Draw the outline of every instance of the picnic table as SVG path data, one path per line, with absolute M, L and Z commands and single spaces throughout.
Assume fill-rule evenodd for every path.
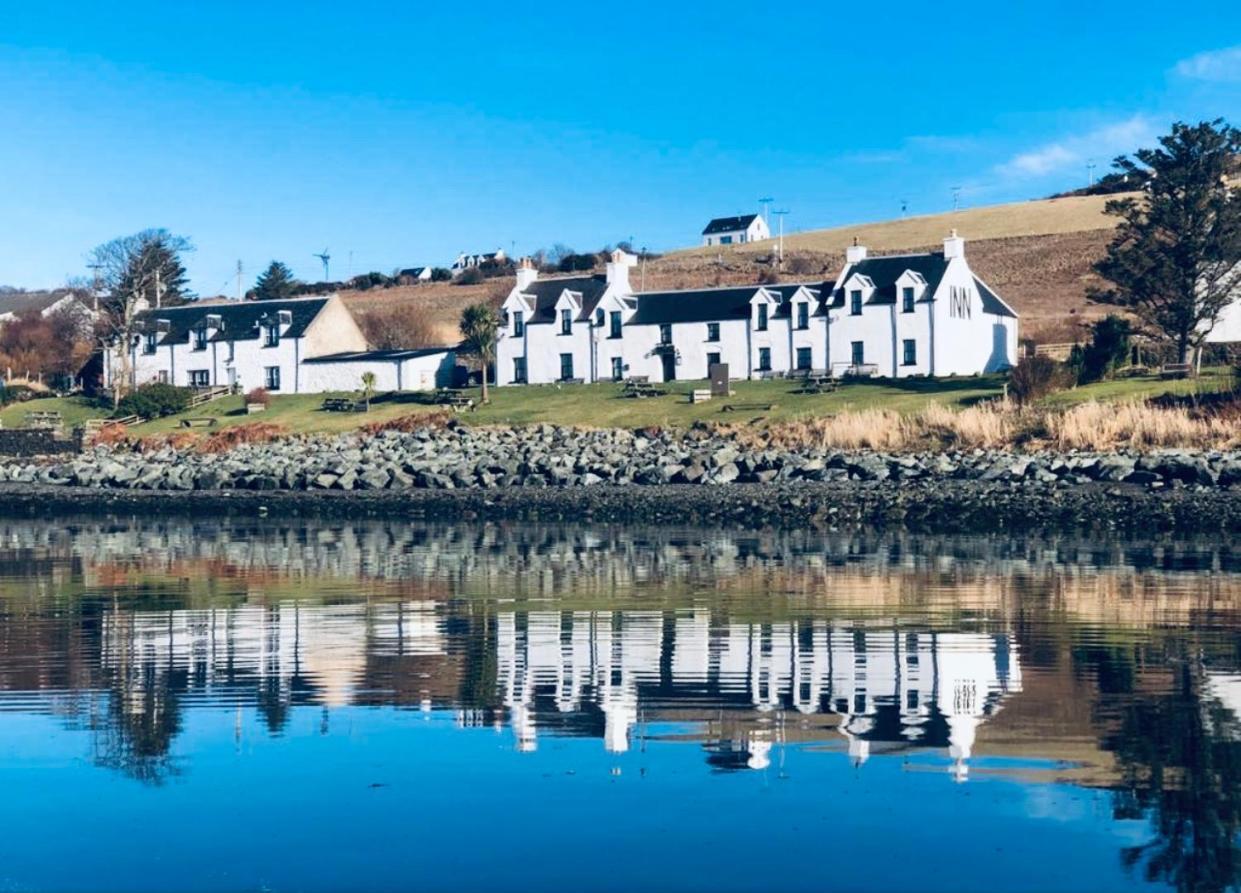
M 629 398 L 641 398 L 661 396 L 666 392 L 651 385 L 647 376 L 638 376 L 626 380 L 622 389 L 621 396 Z
M 436 402 L 442 405 L 448 406 L 456 411 L 460 411 L 473 408 L 475 400 L 466 393 L 458 390 L 445 388 L 436 392 Z
M 1193 365 L 1188 363 L 1171 363 L 1161 366 L 1159 373 L 1161 379 L 1177 379 L 1190 377 L 1193 371 Z
M 57 411 L 27 411 L 25 415 L 26 426 L 33 428 L 60 428 L 63 424 L 63 418 L 61 412 Z
M 180 420 L 180 426 L 184 428 L 203 427 L 214 427 L 217 423 L 217 419 L 213 417 L 191 417 Z
M 368 404 L 364 401 L 359 401 L 348 398 L 328 398 L 323 401 L 322 408 L 325 411 L 338 412 L 364 412 L 368 410 Z
M 837 380 L 825 372 L 804 375 L 797 393 L 814 394 L 829 393 L 835 391 L 838 386 Z

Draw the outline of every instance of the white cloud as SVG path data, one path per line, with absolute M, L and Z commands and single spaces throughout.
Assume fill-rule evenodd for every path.
M 1034 179 L 1084 165 L 1091 160 L 1098 164 L 1101 172 L 1112 158 L 1153 142 L 1157 131 L 1151 120 L 1141 114 L 1128 119 L 1100 127 L 1082 134 L 1066 137 L 1018 154 L 995 168 L 1000 177 L 1010 180 Z
M 1215 82 L 1241 82 L 1241 45 L 1233 47 L 1200 53 L 1177 63 L 1174 70 L 1180 76 L 1193 79 Z

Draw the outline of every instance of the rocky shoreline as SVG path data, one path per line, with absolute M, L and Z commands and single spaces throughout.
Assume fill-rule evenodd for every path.
M 911 529 L 959 532 L 1060 527 L 1124 530 L 1241 531 L 1241 451 L 1201 452 L 1027 454 L 995 450 L 891 454 L 799 448 L 755 448 L 709 430 L 649 433 L 622 430 L 584 431 L 546 426 L 500 430 L 458 426 L 362 437 L 291 438 L 214 453 L 163 447 L 149 451 L 99 446 L 74 457 L 0 463 L 0 504 L 22 514 L 76 510 L 116 512 L 277 512 L 334 517 L 397 516 L 455 519 L 487 517 L 728 524 L 749 527 L 811 526 L 821 528 L 901 525 Z

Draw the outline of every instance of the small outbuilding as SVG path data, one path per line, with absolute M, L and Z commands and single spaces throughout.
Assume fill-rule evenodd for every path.
M 428 347 L 424 348 L 344 352 L 306 359 L 303 363 L 304 391 L 312 392 L 349 391 L 361 388 L 362 376 L 368 372 L 375 374 L 375 390 L 380 391 L 423 391 L 452 386 L 456 383 L 456 350 L 450 347 Z

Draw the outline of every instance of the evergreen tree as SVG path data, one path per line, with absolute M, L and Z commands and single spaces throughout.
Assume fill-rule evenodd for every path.
M 293 297 L 296 288 L 299 283 L 294 278 L 290 270 L 284 263 L 273 260 L 265 271 L 257 279 L 252 295 L 255 300 L 280 300 Z
M 1194 125 L 1174 124 L 1170 134 L 1160 139 L 1160 148 L 1139 150 L 1133 159 L 1123 157 L 1116 160 L 1118 170 L 1149 178 L 1145 197 L 1108 201 L 1106 213 L 1122 218 L 1105 258 L 1097 264 L 1095 270 L 1112 284 L 1110 288 L 1093 293 L 1095 298 L 1132 309 L 1142 322 L 1174 344 L 1180 362 L 1187 363 L 1217 322 L 1222 310 L 1241 293 L 1241 188 L 1227 181 L 1241 147 L 1241 132 L 1219 119 Z

